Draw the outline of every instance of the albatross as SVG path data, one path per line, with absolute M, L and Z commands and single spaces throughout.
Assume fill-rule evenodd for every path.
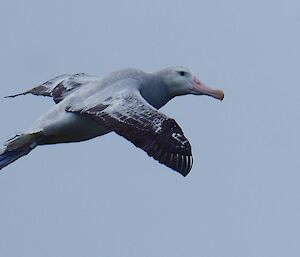
M 38 119 L 31 128 L 7 141 L 0 153 L 0 170 L 21 157 L 26 155 L 39 145 L 43 145 L 84 141 L 112 132 L 115 132 L 146 152 L 152 158 L 185 176 L 190 172 L 193 162 L 191 146 L 180 127 L 175 120 L 158 111 L 164 105 L 176 96 L 191 94 L 196 95 L 207 95 L 222 101 L 224 97 L 223 91 L 216 89 L 209 88 L 188 69 L 184 67 L 178 66 L 163 69 L 155 72 L 149 73 L 136 69 L 124 69 L 113 72 L 103 77 L 93 76 L 83 73 L 61 75 L 49 80 L 42 84 L 22 93 L 8 96 L 6 98 L 13 98 L 17 96 L 31 94 L 38 96 L 45 96 L 53 98 L 55 105 Z

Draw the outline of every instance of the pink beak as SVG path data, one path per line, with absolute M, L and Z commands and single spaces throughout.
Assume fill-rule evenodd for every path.
M 213 97 L 222 101 L 224 98 L 224 93 L 222 90 L 214 89 L 210 88 L 207 86 L 201 81 L 196 77 L 194 77 L 193 86 L 193 87 L 197 94 L 201 94 Z

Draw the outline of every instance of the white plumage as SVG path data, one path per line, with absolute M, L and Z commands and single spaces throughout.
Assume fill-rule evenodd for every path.
M 31 94 L 52 97 L 56 104 L 46 113 L 39 118 L 30 129 L 12 139 L 7 143 L 0 156 L 0 170 L 10 163 L 27 154 L 38 145 L 54 144 L 59 143 L 76 142 L 90 139 L 113 131 L 129 140 L 138 147 L 146 151 L 148 155 L 185 176 L 189 173 L 193 164 L 191 147 L 178 124 L 172 119 L 157 110 L 175 96 L 189 94 L 199 95 L 204 94 L 223 100 L 224 96 L 222 91 L 208 88 L 187 69 L 182 67 L 171 67 L 152 73 L 147 73 L 134 69 L 126 69 L 114 72 L 104 77 L 91 76 L 84 73 L 58 76 L 30 90 L 20 94 L 9 96 L 14 97 L 21 95 Z

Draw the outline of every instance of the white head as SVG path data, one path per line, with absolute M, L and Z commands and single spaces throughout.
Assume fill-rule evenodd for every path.
M 201 95 L 207 95 L 218 99 L 222 101 L 224 98 L 224 94 L 222 90 L 214 89 L 208 87 L 202 82 L 190 71 L 186 68 L 178 66 L 179 67 L 174 67 L 163 70 L 163 79 L 164 83 L 168 88 L 171 95 L 176 96 L 188 94 Z

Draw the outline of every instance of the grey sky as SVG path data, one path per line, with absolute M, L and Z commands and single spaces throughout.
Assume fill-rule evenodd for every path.
M 19 92 L 57 75 L 70 72 L 86 72 L 99 75 L 122 67 L 135 67 L 150 71 L 177 64 L 190 67 L 207 85 L 224 89 L 225 101 L 220 102 L 208 97 L 185 96 L 172 100 L 162 111 L 177 120 L 192 144 L 195 161 L 191 173 L 185 178 L 152 160 L 143 152 L 117 135 L 111 134 L 85 143 L 41 147 L 8 167 L 0 175 L 0 256 L 11 257 L 80 257 L 84 256 L 173 257 L 224 257 L 263 257 L 300 256 L 300 207 L 299 110 L 300 94 L 299 83 L 300 51 L 300 1 L 215 1 L 69 1 L 2 1 L 0 3 L 0 42 L 1 96 Z M 28 126 L 53 104 L 50 99 L 29 96 L 10 100 L 0 99 L 1 121 L 0 141 L 2 142 Z

